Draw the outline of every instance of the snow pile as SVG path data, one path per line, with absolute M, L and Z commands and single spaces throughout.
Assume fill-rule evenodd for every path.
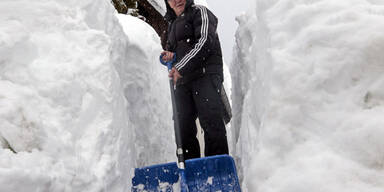
M 194 3 L 198 5 L 202 5 L 208 7 L 208 4 L 206 0 L 194 0 Z
M 166 13 L 166 6 L 165 1 L 161 0 L 148 0 L 148 1 L 160 14 L 164 16 Z
M 237 49 L 234 60 L 231 66 L 233 82 L 233 102 L 235 118 L 232 125 L 235 130 L 236 154 L 243 180 L 243 190 L 253 192 L 274 192 L 278 191 L 295 192 L 311 191 L 316 192 L 353 192 L 357 191 L 372 192 L 384 191 L 384 120 L 381 116 L 384 112 L 384 53 L 384 2 L 379 0 L 314 0 L 310 1 L 294 0 L 256 0 L 256 9 L 238 18 L 240 25 L 237 34 Z
M 159 40 L 153 30 L 141 21 L 126 17 L 125 28 L 139 28 L 134 37 L 130 32 L 126 36 L 115 15 L 115 11 L 109 1 L 99 0 L 65 1 L 23 0 L 19 1 L 3 0 L 0 4 L 0 161 L 0 187 L 2 191 L 129 191 L 132 168 L 140 165 L 167 161 L 174 156 L 174 147 L 167 82 L 166 70 L 157 63 L 158 55 L 161 50 Z
M 160 39 L 153 28 L 141 20 L 127 15 L 118 15 L 119 20 L 123 27 L 129 41 L 128 51 L 120 54 L 124 55 L 124 60 L 130 64 L 122 63 L 123 65 L 118 67 L 124 92 L 128 102 L 127 109 L 129 119 L 135 130 L 136 138 L 132 147 L 137 150 L 137 167 L 147 166 L 154 164 L 163 163 L 177 160 L 175 155 L 176 147 L 175 143 L 172 116 L 172 107 L 170 99 L 170 92 L 167 68 L 159 63 L 159 56 L 162 50 L 160 42 Z

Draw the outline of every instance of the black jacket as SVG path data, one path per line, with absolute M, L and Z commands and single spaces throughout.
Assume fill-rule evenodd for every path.
M 177 59 L 174 65 L 183 77 L 182 79 L 192 79 L 190 78 L 201 72 L 216 73 L 223 75 L 223 68 L 222 53 L 217 31 L 217 26 L 218 22 L 217 17 L 204 6 L 196 5 L 194 4 L 193 0 L 186 0 L 186 5 L 183 13 L 178 18 L 168 4 L 167 0 L 165 0 L 167 7 L 167 12 L 164 18 L 169 22 L 167 44 L 166 48 L 168 51 L 175 52 Z

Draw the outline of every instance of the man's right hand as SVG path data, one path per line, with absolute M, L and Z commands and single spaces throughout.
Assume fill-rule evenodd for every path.
M 179 72 L 174 66 L 172 69 L 172 70 L 169 71 L 169 75 L 168 76 L 173 79 L 174 83 L 175 85 L 177 81 L 181 78 L 182 78 L 182 77 Z
M 163 55 L 162 59 L 166 62 L 171 61 L 173 59 L 174 55 L 174 53 L 169 51 L 164 51 L 160 54 Z

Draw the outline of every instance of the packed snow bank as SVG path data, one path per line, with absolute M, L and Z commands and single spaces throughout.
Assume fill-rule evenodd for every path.
M 161 0 L 148 0 L 148 1 L 160 14 L 164 16 L 166 12 L 166 6 L 165 1 Z
M 194 3 L 198 5 L 202 5 L 208 7 L 208 4 L 206 0 L 194 0 Z
M 242 175 L 244 191 L 257 192 L 293 191 L 298 192 L 328 192 L 353 191 L 378 192 L 384 190 L 384 120 L 381 116 L 384 112 L 384 54 L 384 5 L 383 1 L 347 0 L 315 0 L 311 1 L 291 0 L 256 0 L 256 9 L 238 18 L 240 25 L 237 34 L 237 48 L 234 61 L 231 66 L 233 82 L 233 102 L 235 118 L 232 125 L 236 131 L 235 136 L 236 154 Z
M 159 63 L 159 56 L 162 50 L 161 47 L 160 39 L 154 29 L 146 23 L 139 19 L 128 15 L 118 15 L 119 20 L 122 25 L 129 40 L 128 52 L 123 53 L 126 63 L 118 67 L 125 95 L 128 101 L 127 110 L 130 121 L 134 128 L 136 136 L 133 147 L 137 150 L 137 166 L 142 166 L 168 162 L 176 160 L 175 152 L 176 150 L 175 145 L 172 116 L 172 107 L 170 99 L 170 92 L 167 68 Z
M 2 191 L 129 191 L 130 179 L 132 168 L 140 165 L 167 161 L 174 156 L 174 147 L 167 82 L 166 70 L 158 64 L 157 57 L 161 50 L 159 40 L 151 28 L 142 22 L 127 17 L 126 28 L 140 28 L 141 31 L 125 34 L 115 15 L 115 11 L 108 1 L 101 0 L 63 1 L 24 0 L 18 1 L 2 0 L 0 4 L 0 172 L 0 187 Z

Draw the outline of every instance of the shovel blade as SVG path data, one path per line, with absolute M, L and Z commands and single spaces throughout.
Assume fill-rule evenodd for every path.
M 224 192 L 240 192 L 241 190 L 233 158 L 227 155 L 219 155 L 217 156 L 212 156 L 203 158 L 191 159 L 186 161 L 185 173 L 189 192 L 215 192 L 219 191 Z M 132 181 L 132 192 L 180 192 L 179 177 L 179 169 L 176 163 L 166 163 L 168 164 L 163 164 L 140 168 L 135 168 L 135 175 Z

